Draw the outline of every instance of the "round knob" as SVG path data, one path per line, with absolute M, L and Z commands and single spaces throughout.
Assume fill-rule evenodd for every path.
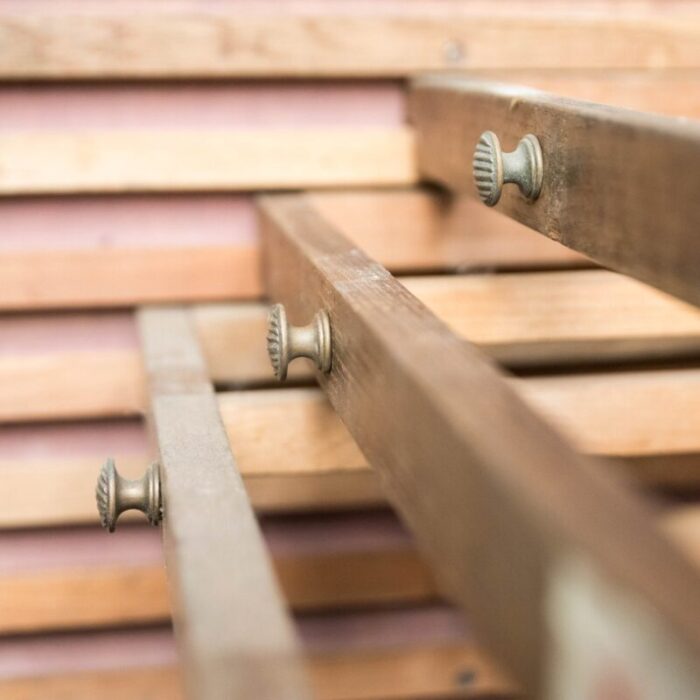
M 122 512 L 133 509 L 142 511 L 152 525 L 157 525 L 162 517 L 161 488 L 158 464 L 151 464 L 142 478 L 135 480 L 129 480 L 120 476 L 116 469 L 114 460 L 110 458 L 102 466 L 98 479 L 96 490 L 96 499 L 101 525 L 110 532 L 114 532 L 117 520 Z
M 268 320 L 267 348 L 274 373 L 278 380 L 282 381 L 286 378 L 289 361 L 298 357 L 306 357 L 312 360 L 320 371 L 326 373 L 330 371 L 331 365 L 331 332 L 328 314 L 324 311 L 319 311 L 308 326 L 292 326 L 288 323 L 285 309 L 282 304 L 277 304 L 271 308 Z
M 529 134 L 522 138 L 514 151 L 503 153 L 498 136 L 490 131 L 486 131 L 481 136 L 475 150 L 473 162 L 473 175 L 480 198 L 488 206 L 494 206 L 500 199 L 504 182 L 517 184 L 522 195 L 529 201 L 535 201 L 540 193 L 543 176 L 543 161 L 541 147 L 536 136 Z

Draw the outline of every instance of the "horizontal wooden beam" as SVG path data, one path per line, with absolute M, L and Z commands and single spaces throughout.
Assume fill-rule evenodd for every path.
M 509 700 L 516 697 L 512 685 L 487 657 L 468 642 L 460 644 L 420 646 L 392 649 L 377 649 L 361 652 L 315 654 L 305 660 L 315 698 L 322 700 L 413 700 L 425 697 L 445 697 L 475 700 Z M 103 700 L 122 700 L 127 697 L 155 700 L 183 700 L 179 671 L 173 666 L 138 666 L 119 670 L 106 669 L 0 680 L 0 695 L 9 698 L 22 698 L 26 700 L 43 700 L 48 697 L 69 697 L 73 700 L 91 700 L 98 696 Z
M 586 374 L 512 380 L 511 385 L 529 405 L 561 427 L 581 450 L 615 458 L 621 470 L 643 486 L 691 493 L 700 489 L 700 427 L 695 417 L 700 415 L 700 370 L 670 370 Z M 261 512 L 291 511 L 372 506 L 385 502 L 376 477 L 333 409 L 316 388 L 226 392 L 219 395 L 220 410 L 253 506 Z M 82 495 L 94 482 L 96 467 L 105 454 L 86 455 L 76 447 L 76 454 L 45 457 L 3 455 L 0 459 L 0 489 L 15 494 L 0 512 L 0 527 L 9 528 L 97 522 L 93 502 Z M 139 476 L 150 455 L 117 449 L 111 451 L 122 473 Z M 25 432 L 25 438 L 44 445 L 43 451 L 52 454 L 51 441 Z M 39 479 L 45 487 L 39 494 L 34 487 Z
M 250 190 L 259 189 L 291 189 L 340 186 L 401 186 L 416 182 L 413 135 L 407 128 L 358 128 L 303 129 L 178 131 L 168 130 L 137 131 L 21 132 L 0 134 L 0 195 L 43 194 Z
M 700 597 L 697 571 L 655 528 L 650 507 L 603 464 L 580 455 L 526 405 L 487 359 L 455 336 L 385 270 L 347 240 L 301 196 L 263 198 L 267 290 L 273 300 L 286 304 L 291 323 L 305 323 L 321 309 L 329 315 L 332 332 L 332 365 L 329 373 L 316 373 L 321 386 L 370 463 L 378 471 L 389 498 L 407 523 L 446 593 L 466 609 L 479 637 L 531 697 L 541 697 L 554 686 L 559 697 L 576 689 L 577 648 L 595 643 L 589 616 L 569 618 L 571 601 L 586 612 L 592 606 L 607 637 L 633 630 L 649 645 L 669 650 L 669 663 L 643 669 L 642 685 L 664 687 L 665 676 L 682 685 L 689 697 L 700 691 L 700 678 L 694 661 L 700 653 Z M 626 676 L 639 667 L 639 652 L 623 646 L 593 662 L 590 674 L 616 660 Z M 600 610 L 600 597 L 614 601 Z
M 628 278 L 601 269 L 559 272 L 410 277 L 400 278 L 402 283 L 460 336 L 476 344 L 497 361 L 515 368 L 575 365 L 583 363 L 599 364 L 624 361 L 691 358 L 700 356 L 700 313 L 693 307 Z M 264 346 L 267 306 L 255 304 L 196 306 L 193 313 L 212 377 L 216 382 L 242 385 L 268 381 L 270 377 L 269 361 Z M 291 367 L 292 376 L 298 379 L 311 377 L 311 370 L 306 364 Z
M 515 368 L 641 360 L 666 360 L 697 357 L 700 352 L 700 317 L 695 309 L 633 281 L 605 271 L 581 270 L 564 272 L 405 278 L 401 281 L 459 335 L 479 345 L 496 360 Z M 137 347 L 107 347 L 101 332 L 116 316 L 54 317 L 52 325 L 56 333 L 79 338 L 68 347 L 38 349 L 38 343 L 17 345 L 17 350 L 0 355 L 0 377 L 4 390 L 0 396 L 0 422 L 59 420 L 141 414 L 145 400 Z M 259 303 L 195 306 L 192 313 L 211 377 L 218 384 L 246 386 L 272 381 L 264 344 L 267 307 Z M 310 379 L 310 369 L 302 364 L 292 370 L 296 379 Z M 4 339 L 18 333 L 8 321 Z M 41 326 L 37 317 L 27 325 Z
M 17 244 L 12 249 L 0 250 L 0 310 L 21 310 L 126 306 L 162 302 L 256 299 L 262 295 L 258 239 L 246 226 L 254 216 L 251 202 L 240 197 L 229 204 L 218 197 L 182 194 L 174 204 L 156 197 L 68 198 L 57 200 L 0 200 L 0 215 L 16 239 L 21 240 L 28 228 L 42 237 L 25 250 Z M 468 198 L 449 200 L 417 190 L 372 191 L 315 193 L 313 198 L 322 211 L 362 247 L 367 249 L 393 271 L 400 272 L 571 266 L 582 263 L 584 259 L 563 246 L 542 238 L 516 222 L 493 215 Z M 200 228 L 202 220 L 217 233 L 213 219 L 231 227 L 232 244 L 175 245 L 143 240 L 140 248 L 131 239 L 120 242 L 121 229 L 114 225 L 105 234 L 116 245 L 105 247 L 99 237 L 86 236 L 86 230 L 104 230 L 105 222 L 118 221 L 130 229 L 143 227 L 144 218 L 150 225 L 143 237 L 170 241 L 173 229 L 182 235 L 183 224 Z M 62 243 L 71 242 L 70 249 L 55 249 L 53 241 L 58 230 Z M 44 216 L 36 222 L 38 205 Z
M 673 3 L 662 11 L 654 4 L 622 7 L 618 3 L 598 2 L 590 10 L 565 1 L 539 13 L 523 2 L 510 2 L 496 13 L 486 2 L 412 3 L 410 11 L 398 2 L 381 2 L 371 8 L 359 3 L 326 2 L 282 9 L 273 2 L 246 4 L 234 8 L 204 7 L 191 1 L 165 7 L 154 2 L 130 12 L 130 6 L 106 6 L 93 0 L 61 11 L 47 2 L 33 2 L 29 13 L 19 4 L 6 6 L 0 19 L 0 78 L 9 79 L 255 77 L 260 76 L 311 77 L 398 77 L 438 69 L 521 68 L 700 67 L 698 16 L 692 5 Z
M 222 425 L 217 404 L 193 326 L 186 309 L 145 307 L 137 314 L 149 389 L 149 416 L 159 458 L 162 483 L 164 547 L 179 653 L 188 694 L 192 697 L 214 700 L 232 694 L 242 698 L 299 699 L 310 697 L 295 634 L 281 598 L 265 546 Z
M 419 168 L 422 176 L 456 190 L 477 195 L 472 173 L 473 153 L 483 131 L 494 131 L 508 152 L 527 134 L 534 134 L 541 144 L 543 163 L 542 191 L 535 202 L 526 201 L 515 186 L 506 186 L 496 209 L 606 266 L 630 275 L 694 303 L 700 304 L 700 288 L 697 271 L 700 267 L 700 254 L 693 235 L 700 226 L 700 206 L 697 195 L 700 184 L 700 124 L 560 98 L 528 89 L 456 77 L 428 76 L 415 80 L 410 96 L 410 118 L 417 131 Z
M 0 635 L 46 632 L 50 631 L 153 624 L 168 621 L 170 617 L 166 572 L 162 565 L 134 565 L 104 567 L 60 568 L 0 575 L 1 608 Z M 294 611 L 335 610 L 390 605 L 420 604 L 436 599 L 438 594 L 430 572 L 414 550 L 408 546 L 376 550 L 298 554 L 277 557 L 273 564 L 287 603 Z

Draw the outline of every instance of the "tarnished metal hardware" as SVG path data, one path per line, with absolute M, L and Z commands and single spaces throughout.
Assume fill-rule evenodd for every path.
M 536 136 L 529 134 L 522 138 L 514 151 L 503 153 L 497 134 L 487 130 L 481 136 L 475 150 L 473 161 L 473 175 L 480 198 L 488 206 L 494 206 L 500 199 L 504 182 L 517 184 L 523 196 L 529 201 L 537 200 L 541 190 L 543 177 L 543 159 L 540 145 Z
M 110 532 L 114 532 L 117 520 L 122 512 L 133 509 L 142 511 L 152 525 L 157 525 L 162 519 L 161 484 L 158 464 L 151 464 L 141 479 L 129 480 L 120 476 L 116 469 L 114 460 L 110 458 L 103 465 L 100 471 L 96 488 L 96 499 L 101 525 Z
M 330 371 L 332 354 L 330 321 L 327 313 L 323 310 L 318 312 L 311 323 L 306 326 L 292 326 L 288 324 L 285 308 L 281 303 L 272 307 L 268 319 L 267 348 L 274 373 L 278 380 L 282 381 L 286 379 L 289 362 L 298 357 L 306 357 L 312 360 L 320 371 L 326 373 Z

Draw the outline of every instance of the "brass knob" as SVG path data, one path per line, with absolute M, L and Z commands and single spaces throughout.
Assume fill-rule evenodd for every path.
M 114 532 L 117 520 L 122 512 L 133 509 L 142 511 L 152 525 L 157 525 L 162 520 L 161 484 L 158 464 L 151 464 L 141 479 L 129 480 L 120 476 L 116 469 L 114 460 L 110 458 L 103 465 L 100 471 L 96 488 L 96 499 L 101 525 L 110 532 Z
M 329 372 L 331 367 L 331 336 L 330 321 L 328 315 L 325 311 L 319 311 L 308 326 L 292 326 L 288 323 L 285 309 L 282 304 L 277 304 L 271 308 L 268 320 L 267 349 L 274 372 L 278 380 L 283 381 L 286 377 L 289 362 L 298 357 L 306 357 L 314 361 L 317 368 L 324 373 Z
M 481 136 L 475 150 L 473 162 L 473 175 L 480 198 L 488 206 L 494 206 L 500 199 L 504 182 L 517 184 L 522 195 L 530 202 L 537 200 L 541 190 L 543 177 L 543 159 L 540 145 L 536 136 L 529 134 L 522 138 L 514 151 L 503 153 L 498 136 L 490 131 L 486 131 Z

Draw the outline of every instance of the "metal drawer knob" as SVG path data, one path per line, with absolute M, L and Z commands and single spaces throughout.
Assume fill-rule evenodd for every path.
M 117 520 L 122 512 L 133 509 L 142 511 L 152 525 L 157 525 L 162 520 L 161 486 L 158 464 L 151 464 L 142 478 L 135 480 L 129 480 L 120 476 L 116 469 L 114 460 L 110 458 L 102 466 L 98 479 L 96 490 L 96 499 L 101 525 L 110 532 L 114 532 Z
M 486 131 L 481 136 L 475 150 L 473 162 L 473 175 L 480 198 L 488 206 L 494 206 L 500 199 L 504 182 L 517 184 L 523 196 L 531 202 L 537 199 L 540 193 L 543 177 L 543 159 L 540 145 L 536 136 L 529 134 L 522 138 L 514 151 L 503 153 L 498 137 L 492 131 Z
M 272 307 L 268 319 L 267 348 L 270 359 L 276 378 L 281 381 L 286 379 L 289 362 L 298 357 L 306 357 L 314 361 L 317 368 L 324 373 L 329 372 L 331 367 L 331 336 L 330 321 L 328 315 L 325 311 L 319 311 L 308 326 L 292 326 L 288 324 L 285 308 L 281 303 Z

